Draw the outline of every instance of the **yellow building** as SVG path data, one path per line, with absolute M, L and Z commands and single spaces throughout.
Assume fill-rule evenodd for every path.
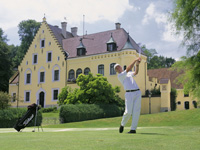
M 71 28 L 71 32 L 67 31 L 67 22 L 61 22 L 62 29 L 57 26 L 53 26 L 47 23 L 44 17 L 43 21 L 20 65 L 18 66 L 18 70 L 9 81 L 9 93 L 20 100 L 13 99 L 12 104 L 13 107 L 24 107 L 33 103 L 38 103 L 43 107 L 57 106 L 58 95 L 61 91 L 61 89 L 67 85 L 73 88 L 77 88 L 75 81 L 79 74 L 88 74 L 89 71 L 95 75 L 98 73 L 103 74 L 113 86 L 120 86 L 121 88 L 120 97 L 124 98 L 125 92 L 121 84 L 118 80 L 114 67 L 115 63 L 118 63 L 122 65 L 124 69 L 135 59 L 139 56 L 139 47 L 136 43 L 122 27 L 121 29 L 120 23 L 115 23 L 115 29 L 107 31 L 82 36 L 78 36 L 77 33 L 78 28 L 76 27 Z M 142 98 L 142 113 L 156 113 L 162 111 L 170 111 L 170 101 L 169 92 L 165 93 L 163 89 L 160 95 L 165 95 L 158 98 L 152 98 L 151 101 L 152 105 L 150 106 L 150 102 L 149 98 Z M 142 59 L 139 68 L 139 73 L 135 78 L 136 81 L 143 95 L 145 95 L 145 92 L 157 83 L 157 78 L 153 79 L 153 81 L 149 81 L 149 77 L 147 75 L 147 58 L 142 51 L 141 56 Z M 170 86 L 169 81 L 166 86 Z
M 61 22 L 62 29 L 58 28 L 58 26 L 54 26 L 47 24 L 45 17 L 28 50 L 18 68 L 18 72 L 10 79 L 9 90 L 10 94 L 16 96 L 19 101 L 12 101 L 12 107 L 20 106 L 18 107 L 24 107 L 30 104 L 39 102 L 39 104 L 43 107 L 57 106 L 58 95 L 61 91 L 61 89 L 67 85 L 71 86 L 73 88 L 77 87 L 75 80 L 80 73 L 88 74 L 88 72 L 92 72 L 94 74 L 100 73 L 107 77 L 109 82 L 114 86 L 121 86 L 120 82 L 118 81 L 116 73 L 113 67 L 115 63 L 119 63 L 125 68 L 136 58 L 139 56 L 139 47 L 124 29 L 120 27 L 120 23 L 116 23 L 116 29 L 112 30 L 83 36 L 78 36 L 77 33 L 78 28 L 76 27 L 71 28 L 71 32 L 67 32 L 67 22 Z M 145 82 L 147 77 L 146 66 L 147 68 L 146 57 L 142 51 L 141 55 L 142 61 L 141 60 L 140 71 L 136 79 L 136 80 L 143 94 L 144 94 L 146 89 Z M 120 95 L 123 99 L 125 91 L 121 88 Z
M 181 72 L 174 71 L 169 68 L 161 68 L 159 69 L 154 69 L 148 70 L 148 79 L 149 77 L 147 88 L 148 86 L 148 89 L 160 88 L 161 92 L 161 97 L 163 97 L 162 101 L 166 101 L 164 102 L 169 104 L 167 105 L 170 106 L 170 94 L 171 88 L 172 88 L 176 89 L 177 93 L 176 102 L 176 110 L 193 109 L 197 103 L 197 101 L 193 99 L 193 97 L 189 94 L 184 93 L 183 86 L 182 84 L 177 84 L 177 77 L 185 72 L 181 71 Z M 163 90 L 164 88 L 164 92 Z M 164 83 L 166 84 L 163 84 Z

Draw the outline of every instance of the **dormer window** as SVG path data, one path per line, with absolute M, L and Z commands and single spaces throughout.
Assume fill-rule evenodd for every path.
M 117 50 L 117 46 L 115 41 L 114 40 L 112 36 L 112 32 L 111 35 L 111 37 L 107 43 L 107 51 L 116 51 Z
M 82 56 L 86 54 L 86 49 L 82 42 L 82 37 L 80 40 L 80 44 L 77 48 L 77 56 Z
M 86 49 L 84 48 L 80 48 L 78 49 L 77 47 L 77 56 L 81 56 L 86 54 Z

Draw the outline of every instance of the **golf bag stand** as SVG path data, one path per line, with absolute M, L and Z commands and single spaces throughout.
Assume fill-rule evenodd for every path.
M 38 105 L 34 103 L 32 104 L 27 107 L 28 109 L 25 115 L 23 116 L 19 119 L 18 120 L 16 124 L 14 125 L 14 129 L 16 129 L 19 133 L 20 131 L 20 130 L 25 128 L 33 119 L 35 117 L 36 117 L 37 112 L 39 109 Z
M 36 125 L 37 121 L 37 115 L 39 108 L 39 100 L 37 100 L 36 114 L 35 117 L 34 130 L 31 132 L 35 132 L 35 128 L 37 124 Z M 42 130 L 43 131 L 42 125 L 40 126 Z M 39 131 L 39 125 L 38 127 L 38 133 Z

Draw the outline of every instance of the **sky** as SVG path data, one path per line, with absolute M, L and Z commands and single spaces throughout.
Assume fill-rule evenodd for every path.
M 61 21 L 67 21 L 67 30 L 71 32 L 71 27 L 78 27 L 78 35 L 83 35 L 83 14 L 85 23 L 84 28 L 84 33 L 91 34 L 115 29 L 115 23 L 121 23 L 121 27 L 125 29 L 136 42 L 146 46 L 149 49 L 156 49 L 158 54 L 167 57 L 171 57 L 177 60 L 186 54 L 186 49 L 180 45 L 183 37 L 181 35 L 177 36 L 171 22 L 169 22 L 169 16 L 174 6 L 173 4 L 173 0 L 58 0 L 1 0 L 0 11 L 0 26 L 9 40 L 8 44 L 20 45 L 20 42 L 18 34 L 18 25 L 21 21 L 31 19 L 35 20 L 38 22 L 42 22 L 42 18 L 45 16 L 48 24 L 61 26 Z

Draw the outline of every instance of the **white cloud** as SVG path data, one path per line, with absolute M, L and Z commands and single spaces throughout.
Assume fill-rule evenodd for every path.
M 14 2 L 10 0 L 1 0 L 0 13 L 0 21 L 1 19 L 0 25 L 4 30 L 12 27 L 16 27 L 20 21 L 29 19 L 33 19 L 37 21 L 42 21 L 45 12 L 48 23 L 52 21 L 57 20 L 63 21 L 65 16 L 70 24 L 79 24 L 82 20 L 82 16 L 85 15 L 86 17 L 85 21 L 89 23 L 93 23 L 103 19 L 108 21 L 115 22 L 123 15 L 126 10 L 134 10 L 134 8 L 130 5 L 128 0 L 72 0 L 58 0 L 60 1 L 54 0 L 17 0 Z
M 175 42 L 179 41 L 180 42 L 182 38 L 182 36 L 178 37 L 175 34 L 176 32 L 171 23 L 169 23 L 168 18 L 168 14 L 166 13 L 161 12 L 157 9 L 155 4 L 154 3 L 150 3 L 145 12 L 144 19 L 143 17 L 142 23 L 143 25 L 147 25 L 149 24 L 151 20 L 155 21 L 158 27 L 160 27 L 163 31 L 161 36 L 161 40 L 163 41 L 170 42 Z

